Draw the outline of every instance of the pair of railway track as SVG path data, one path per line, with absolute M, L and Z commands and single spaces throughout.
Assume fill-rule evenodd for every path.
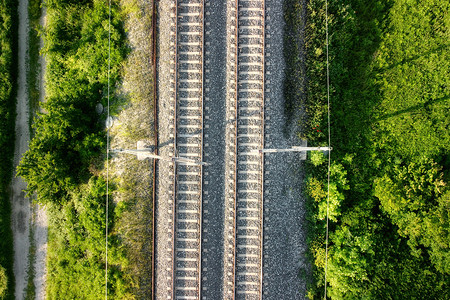
M 231 212 L 231 224 L 225 227 L 225 235 L 229 237 L 225 249 L 225 298 L 248 299 L 262 299 L 263 261 L 263 211 L 264 165 L 263 156 L 257 151 L 264 147 L 264 51 L 265 5 L 264 0 L 236 0 L 233 6 L 234 24 L 232 52 L 228 54 L 232 59 L 232 97 L 227 97 L 227 105 L 234 110 L 234 121 L 230 134 L 229 147 L 235 151 L 231 156 L 232 187 L 229 192 L 231 201 L 227 201 L 226 209 Z M 171 72 L 171 93 L 173 101 L 173 146 L 172 155 L 198 162 L 191 164 L 173 164 L 172 175 L 173 199 L 171 213 L 172 220 L 170 229 L 172 262 L 171 275 L 168 279 L 168 299 L 200 299 L 202 291 L 202 221 L 203 166 L 199 163 L 203 161 L 204 153 L 203 145 L 204 95 L 204 66 L 205 0 L 176 0 L 173 9 L 170 48 L 170 53 L 173 57 Z

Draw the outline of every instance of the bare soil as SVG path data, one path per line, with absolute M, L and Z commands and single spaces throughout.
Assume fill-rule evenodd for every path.
M 12 215 L 12 227 L 14 243 L 14 265 L 15 287 L 15 299 L 24 299 L 24 291 L 26 287 L 28 278 L 29 253 L 30 241 L 29 237 L 31 209 L 30 202 L 23 191 L 26 187 L 26 183 L 21 178 L 14 175 L 12 179 L 11 197 Z M 29 111 L 26 74 L 27 67 L 26 67 L 28 43 L 28 0 L 19 0 L 19 28 L 18 35 L 19 41 L 18 46 L 19 50 L 18 55 L 18 72 L 17 111 L 15 131 L 16 135 L 16 140 L 14 154 L 14 167 L 17 167 L 23 154 L 28 148 L 29 136 L 30 138 L 28 119 Z

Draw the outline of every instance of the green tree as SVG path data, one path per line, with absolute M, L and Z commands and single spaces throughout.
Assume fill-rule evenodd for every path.
M 431 260 L 439 271 L 450 274 L 450 248 L 449 217 L 450 211 L 448 201 L 449 191 L 443 180 L 442 168 L 430 159 L 422 159 L 419 163 L 413 162 L 406 165 L 397 165 L 392 168 L 391 175 L 387 174 L 375 180 L 375 195 L 380 201 L 382 209 L 387 212 L 394 224 L 399 227 L 398 231 L 400 235 L 407 238 L 413 254 L 420 256 L 424 245 L 428 250 Z
M 333 234 L 331 238 L 333 245 L 329 250 L 329 259 L 328 268 L 330 289 L 329 294 L 333 299 L 341 299 L 364 298 L 368 299 L 372 297 L 372 289 L 368 287 L 371 285 L 372 268 L 373 268 L 372 262 L 375 257 L 375 253 L 373 246 L 375 243 L 373 233 L 369 231 L 364 231 L 362 227 L 351 228 L 347 226 L 340 226 Z

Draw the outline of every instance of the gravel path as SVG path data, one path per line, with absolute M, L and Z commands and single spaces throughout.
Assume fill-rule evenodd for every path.
M 25 182 L 19 177 L 14 176 L 12 180 L 11 198 L 12 204 L 12 227 L 14 242 L 14 265 L 15 287 L 15 298 L 20 300 L 24 298 L 24 290 L 27 284 L 28 277 L 29 253 L 30 240 L 29 237 L 31 209 L 29 200 L 23 191 L 26 187 Z M 18 34 L 19 38 L 18 65 L 18 83 L 16 127 L 15 127 L 16 137 L 14 155 L 14 169 L 18 165 L 23 154 L 28 149 L 29 135 L 29 131 L 28 116 L 29 112 L 28 99 L 26 76 L 26 62 L 28 47 L 28 0 L 19 0 L 19 29 Z
M 299 273 L 307 269 L 307 263 L 305 257 L 306 250 L 305 223 L 305 200 L 301 190 L 302 180 L 302 164 L 299 159 L 301 154 L 289 153 L 265 154 L 265 224 L 264 292 L 264 299 L 305 299 L 306 285 L 305 280 L 299 277 Z M 284 25 L 282 1 L 266 0 L 266 104 L 265 112 L 266 120 L 266 148 L 288 148 L 301 143 L 296 136 L 297 129 L 295 123 L 290 125 L 287 136 L 282 133 L 285 125 L 283 90 L 283 81 L 285 64 L 283 54 L 283 31 Z

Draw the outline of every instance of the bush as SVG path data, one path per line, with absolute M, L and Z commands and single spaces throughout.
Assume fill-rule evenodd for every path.
M 317 167 L 318 166 L 322 165 L 325 161 L 326 163 L 326 158 L 323 152 L 319 151 L 314 151 L 310 153 L 310 160 L 313 165 Z

